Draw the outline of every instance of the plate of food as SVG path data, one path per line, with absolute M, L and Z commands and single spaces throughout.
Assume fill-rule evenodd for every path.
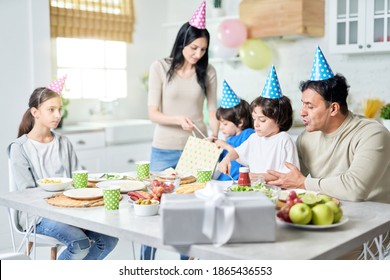
M 62 191 L 69 187 L 71 187 L 70 186 L 72 182 L 72 178 L 68 178 L 56 177 L 54 178 L 44 178 L 37 181 L 38 185 L 43 189 L 50 192 Z
M 349 221 L 349 219 L 347 216 L 343 216 L 340 220 L 339 222 L 330 224 L 328 225 L 323 225 L 305 224 L 306 225 L 300 224 L 295 224 L 291 222 L 284 221 L 284 220 L 278 217 L 277 218 L 278 222 L 279 222 L 282 224 L 297 228 L 314 230 L 318 230 L 334 228 L 338 227 L 343 225 Z
M 253 192 L 251 191 L 258 192 L 262 192 L 274 203 L 276 203 L 280 195 L 281 190 L 279 187 L 266 184 L 261 182 L 255 185 L 249 186 L 247 186 L 233 185 L 227 188 L 226 189 L 227 192 Z
M 108 181 L 98 182 L 95 187 L 102 188 L 106 188 L 114 185 L 116 186 L 120 186 L 120 189 L 121 193 L 126 193 L 132 191 L 142 190 L 146 188 L 145 182 L 134 180 L 106 180 Z
M 97 199 L 103 197 L 103 190 L 99 188 L 80 188 L 76 189 L 73 189 L 65 191 L 63 194 L 64 195 L 71 198 L 76 199 L 88 200 Z
M 89 174 L 88 177 L 88 181 L 91 182 L 95 183 L 103 181 L 114 180 L 119 180 L 123 178 L 123 175 L 119 173 L 109 172 L 105 173 L 97 173 Z

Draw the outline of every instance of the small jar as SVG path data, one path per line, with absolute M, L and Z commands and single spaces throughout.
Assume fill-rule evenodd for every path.
M 249 168 L 247 167 L 241 167 L 240 166 L 239 171 L 238 185 L 245 186 L 251 186 L 251 183 L 249 175 Z

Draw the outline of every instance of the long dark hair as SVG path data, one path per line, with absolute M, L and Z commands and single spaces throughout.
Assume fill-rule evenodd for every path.
M 265 98 L 260 96 L 253 100 L 250 106 L 251 110 L 251 113 L 253 113 L 254 109 L 260 106 L 264 115 L 265 116 L 273 120 L 278 124 L 280 131 L 287 131 L 291 128 L 293 121 L 293 112 L 291 103 L 290 99 L 286 96 L 282 96 L 281 98 L 275 99 Z
M 17 137 L 19 137 L 30 132 L 34 126 L 35 120 L 31 113 L 31 108 L 36 108 L 38 109 L 41 104 L 46 101 L 52 98 L 60 96 L 57 93 L 47 88 L 43 87 L 38 87 L 40 88 L 35 89 L 31 95 L 29 101 L 29 107 L 24 114 L 22 118 L 22 120 L 19 126 L 18 135 Z
M 207 92 L 206 79 L 208 64 L 208 52 L 210 40 L 210 35 L 207 29 L 199 29 L 192 26 L 187 22 L 180 29 L 177 35 L 170 55 L 171 61 L 171 65 L 168 71 L 168 81 L 170 81 L 174 75 L 176 70 L 183 66 L 185 59 L 182 53 L 184 47 L 188 45 L 197 39 L 203 37 L 207 39 L 207 46 L 205 54 L 202 57 L 195 65 L 196 74 L 198 83 L 206 95 Z
M 240 103 L 237 105 L 231 108 L 225 108 L 219 107 L 216 112 L 216 116 L 217 120 L 221 121 L 222 118 L 227 121 L 229 121 L 233 123 L 242 130 L 244 130 L 248 128 L 253 128 L 253 120 L 251 114 L 250 107 L 249 103 L 245 100 L 241 99 Z M 241 121 L 242 121 L 242 125 L 240 126 Z

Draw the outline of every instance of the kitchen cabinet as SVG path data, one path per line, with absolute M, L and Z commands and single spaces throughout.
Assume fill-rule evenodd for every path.
M 106 160 L 105 134 L 104 130 L 99 130 L 97 131 L 73 132 L 63 133 L 71 142 L 74 148 L 78 158 L 83 168 L 89 171 L 90 173 L 101 172 L 105 171 L 107 169 Z
M 329 12 L 330 38 L 330 51 L 334 53 L 354 53 L 375 52 L 390 51 L 390 0 L 336 0 L 330 2 Z
M 242 0 L 239 7 L 240 19 L 247 27 L 249 38 L 293 37 L 305 36 L 322 37 L 324 34 L 324 0 Z
M 109 171 L 122 172 L 129 172 L 135 170 L 135 161 L 149 161 L 150 159 L 151 150 L 152 142 L 148 142 L 126 144 L 122 145 L 113 145 L 107 147 L 107 163 L 109 167 Z

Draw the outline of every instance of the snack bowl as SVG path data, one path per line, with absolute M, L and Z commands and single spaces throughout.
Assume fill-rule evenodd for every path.
M 152 216 L 157 214 L 158 212 L 160 202 L 156 200 L 138 200 L 133 203 L 135 214 L 138 216 Z M 149 203 L 147 204 L 142 204 L 144 203 Z M 138 202 L 143 201 L 140 203 Z
M 150 177 L 150 185 L 147 187 L 154 193 L 160 192 L 163 193 L 171 193 L 175 191 L 180 185 L 181 180 L 180 177 L 171 175 L 167 176 L 163 176 L 156 174 L 151 174 Z
M 38 186 L 45 190 L 51 192 L 63 191 L 64 190 L 70 186 L 72 182 L 72 178 L 58 177 L 54 177 L 50 178 L 44 178 L 37 181 Z

